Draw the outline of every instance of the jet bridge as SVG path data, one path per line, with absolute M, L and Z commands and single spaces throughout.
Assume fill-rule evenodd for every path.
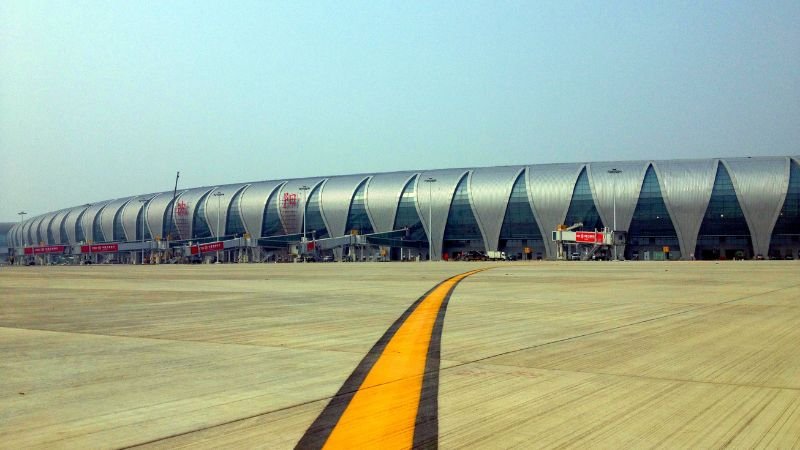
M 556 242 L 557 260 L 575 259 L 586 260 L 592 259 L 601 249 L 607 251 L 613 249 L 615 245 L 619 245 L 624 244 L 624 233 L 618 232 L 612 232 L 608 227 L 601 230 L 587 231 L 575 231 L 584 225 L 580 222 L 571 226 L 561 225 L 556 228 L 552 233 L 552 240 Z M 570 253 L 570 249 L 575 250 Z

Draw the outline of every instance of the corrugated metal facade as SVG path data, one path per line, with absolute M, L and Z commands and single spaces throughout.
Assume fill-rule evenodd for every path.
M 522 174 L 526 182 L 528 199 L 537 224 L 542 233 L 548 257 L 555 256 L 555 246 L 548 234 L 565 220 L 579 175 L 586 170 L 593 200 L 604 224 L 612 226 L 615 198 L 617 229 L 627 230 L 633 217 L 646 171 L 652 164 L 684 257 L 694 252 L 700 227 L 711 197 L 718 166 L 722 164 L 730 175 L 738 200 L 750 229 L 754 254 L 767 254 L 772 231 L 782 207 L 789 183 L 790 164 L 800 164 L 797 157 L 774 157 L 555 164 L 385 173 L 270 181 L 202 187 L 178 192 L 178 198 L 188 206 L 188 236 L 192 235 L 193 218 L 201 200 L 206 203 L 205 217 L 212 235 L 225 232 L 216 226 L 217 202 L 207 195 L 217 191 L 226 193 L 220 200 L 220 228 L 225 224 L 233 196 L 240 191 L 238 204 L 244 228 L 251 236 L 260 237 L 268 199 L 275 201 L 285 233 L 299 233 L 308 197 L 318 188 L 321 214 L 331 236 L 347 235 L 346 225 L 354 193 L 363 183 L 366 212 L 376 232 L 392 231 L 402 189 L 413 179 L 416 195 L 415 207 L 427 235 L 432 237 L 433 259 L 441 259 L 449 210 L 457 184 L 466 176 L 470 205 L 483 237 L 479 244 L 487 250 L 497 250 L 505 213 L 514 182 Z M 62 243 L 61 223 L 69 244 L 78 244 L 77 221 L 81 218 L 84 241 L 110 241 L 114 233 L 114 219 L 120 209 L 125 238 L 136 239 L 137 218 L 142 205 L 137 199 L 152 198 L 147 204 L 145 218 L 154 238 L 163 238 L 164 222 L 173 192 L 163 193 L 105 201 L 32 217 L 12 227 L 8 234 L 9 246 L 20 247 L 44 241 L 50 244 Z M 283 203 L 284 195 L 295 196 L 297 203 L 294 207 Z M 103 236 L 94 236 L 94 222 L 97 215 Z M 303 195 L 299 188 L 304 185 L 310 187 Z M 436 179 L 432 184 L 424 181 L 430 177 Z M 608 173 L 612 169 L 622 170 L 617 174 Z

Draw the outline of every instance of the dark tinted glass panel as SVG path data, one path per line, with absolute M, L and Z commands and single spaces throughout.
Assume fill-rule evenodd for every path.
M 104 242 L 106 241 L 101 228 L 100 219 L 102 212 L 105 208 L 104 205 L 95 215 L 93 222 L 93 238 L 94 242 Z
M 699 236 L 749 236 L 750 232 L 743 213 L 738 201 L 734 187 L 727 171 L 722 164 L 719 164 L 717 173 L 711 197 L 699 232 Z
M 369 234 L 374 232 L 373 228 L 368 216 L 365 205 L 365 188 L 368 180 L 364 180 L 356 191 L 351 202 L 351 203 L 346 226 L 345 233 L 351 233 L 352 230 L 356 230 L 360 234 Z
M 37 244 L 47 239 L 47 234 L 43 233 L 42 231 L 42 227 L 45 222 L 44 218 L 43 220 L 40 220 L 36 227 L 36 242 Z
M 564 223 L 569 226 L 579 222 L 584 224 L 582 228 L 586 230 L 602 229 L 604 226 L 594 202 L 587 174 L 584 167 L 577 181 L 574 189 L 569 209 Z
M 46 227 L 47 244 L 55 244 L 56 242 L 55 237 L 52 230 L 52 226 L 54 222 L 55 218 L 55 216 L 53 216 L 48 222 L 47 220 L 48 223 Z
M 800 234 L 800 166 L 796 162 L 792 162 L 790 168 L 790 175 L 788 191 L 778 219 L 773 230 L 773 235 L 782 234 L 795 235 Z
M 312 234 L 314 238 L 319 239 L 328 237 L 328 232 L 321 213 L 319 204 L 320 190 L 321 182 L 311 194 L 306 206 L 306 221 L 305 226 L 306 232 Z
M 395 218 L 393 230 L 397 230 L 407 228 L 408 232 L 406 238 L 410 240 L 423 241 L 427 241 L 427 236 L 418 213 L 415 205 L 416 201 L 415 185 L 416 175 L 407 183 L 402 192 Z
M 163 218 L 162 231 L 162 237 L 168 240 L 175 240 L 179 239 L 179 234 L 174 219 L 174 207 L 175 199 L 171 199 L 169 203 L 165 209 Z
M 240 188 L 235 194 L 228 207 L 228 210 L 226 215 L 225 234 L 229 236 L 240 236 L 244 234 L 245 230 L 241 214 L 239 201 L 244 188 Z
M 143 240 L 142 232 L 144 227 L 144 240 L 151 240 L 152 238 L 149 227 L 149 225 L 145 219 L 146 211 L 150 201 L 152 198 L 142 203 L 142 206 L 139 210 L 136 221 L 136 240 Z
M 790 167 L 789 187 L 780 213 L 772 232 L 769 252 L 769 256 L 779 258 L 790 257 L 796 259 L 800 258 L 800 166 L 796 162 L 792 161 Z
M 88 208 L 82 211 L 79 215 L 76 221 L 76 242 L 80 243 L 86 241 L 85 234 L 83 226 L 83 219 L 86 212 Z
M 642 251 L 660 251 L 667 245 L 672 253 L 680 250 L 677 234 L 670 216 L 665 205 L 657 176 L 652 166 L 649 166 L 644 178 L 639 196 L 628 231 L 626 258 L 638 258 Z
M 122 205 L 124 206 L 119 207 L 115 214 L 113 221 L 113 240 L 118 242 L 122 242 L 126 240 L 126 238 L 122 224 L 122 220 L 121 219 L 123 210 L 124 210 L 126 205 Z
M 544 240 L 534 217 L 527 194 L 524 171 L 519 176 L 515 182 L 509 200 L 500 234 L 500 239 Z
M 469 200 L 467 186 L 467 175 L 462 177 L 457 187 L 452 200 L 449 211 L 444 234 L 444 240 L 482 240 L 481 232 L 474 215 Z
M 263 215 L 261 237 L 267 237 L 281 235 L 285 234 L 282 224 L 280 220 L 277 197 L 279 189 L 275 189 L 268 199 L 265 206 Z
M 195 208 L 192 226 L 192 237 L 195 239 L 200 239 L 212 237 L 211 231 L 208 225 L 205 212 L 206 200 L 209 194 L 207 193 L 202 196 L 198 203 L 197 209 Z
M 68 214 L 65 214 L 63 218 L 61 220 L 59 226 L 59 243 L 65 244 L 68 243 L 68 239 L 65 225 Z
M 749 229 L 742 210 L 737 199 L 733 184 L 725 167 L 720 162 L 717 172 L 710 200 L 700 228 L 695 254 L 695 258 L 708 259 L 722 258 L 731 259 L 738 256 L 752 257 L 752 246 Z

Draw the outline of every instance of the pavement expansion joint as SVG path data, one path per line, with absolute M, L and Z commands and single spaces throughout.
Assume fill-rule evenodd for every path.
M 541 347 L 570 341 L 614 331 L 681 315 L 702 310 L 709 310 L 719 306 L 724 306 L 737 301 L 745 300 L 789 289 L 800 286 L 800 284 L 796 284 L 790 286 L 740 297 L 712 304 L 706 304 L 658 316 L 640 320 L 603 329 L 549 341 L 499 353 L 472 360 L 459 362 L 440 370 L 446 370 L 478 362 L 485 362 L 491 359 Z
M 621 373 L 617 373 L 589 370 L 563 369 L 499 363 L 491 362 L 477 361 L 485 366 L 495 366 L 540 371 L 566 373 L 573 373 L 637 379 L 659 381 L 711 385 L 760 389 L 794 391 L 800 391 L 800 387 L 788 386 L 779 386 L 755 384 L 724 382 L 692 379 L 668 377 L 663 377 Z M 463 367 L 471 363 L 466 363 L 456 367 Z M 441 371 L 450 369 L 451 367 L 441 369 Z

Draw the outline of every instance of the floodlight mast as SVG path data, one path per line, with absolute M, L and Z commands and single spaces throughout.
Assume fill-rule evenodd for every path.
M 617 227 L 616 220 L 616 175 L 623 172 L 617 168 L 613 168 L 607 171 L 607 172 L 613 176 L 613 226 L 612 235 L 612 239 L 616 234 Z M 614 245 L 613 243 L 614 253 L 614 260 L 618 260 L 616 240 L 614 238 Z
M 305 254 L 307 249 L 306 228 L 306 214 L 307 210 L 306 203 L 306 192 L 311 188 L 307 185 L 303 185 L 298 188 L 303 192 L 303 197 L 302 228 L 302 232 L 301 245 L 303 246 L 301 249 L 301 255 L 302 262 L 306 262 Z
M 145 254 L 144 250 L 145 236 L 145 207 L 150 199 L 141 199 L 137 200 L 141 203 L 141 233 L 142 233 L 141 240 L 142 244 L 141 251 L 141 264 L 144 265 L 145 258 L 144 254 Z
M 429 225 L 428 229 L 429 237 L 428 235 L 429 245 L 429 251 L 428 258 L 430 262 L 433 256 L 432 221 L 432 184 L 437 181 L 434 177 L 429 177 L 424 180 L 428 184 L 429 188 Z
M 219 243 L 221 232 L 220 224 L 221 206 L 221 197 L 225 195 L 222 191 L 217 191 L 212 195 L 218 198 L 217 220 L 216 239 Z M 219 250 L 217 250 L 217 262 L 220 262 L 219 254 Z

